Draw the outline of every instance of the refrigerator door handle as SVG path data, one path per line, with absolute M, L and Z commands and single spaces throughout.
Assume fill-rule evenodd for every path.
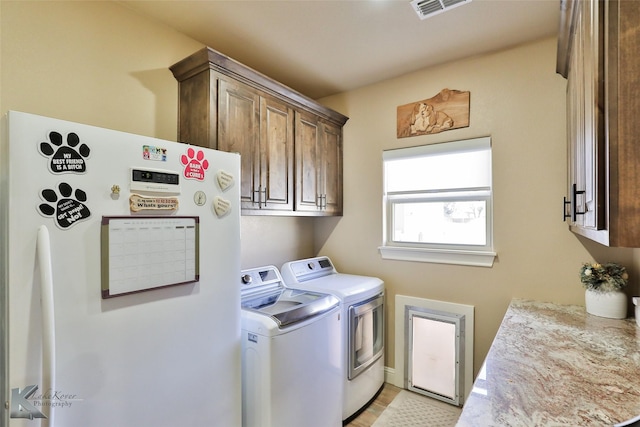
M 42 380 L 42 384 L 43 392 L 49 390 L 55 390 L 55 328 L 52 263 L 49 231 L 45 225 L 41 225 L 38 230 L 36 248 L 40 274 L 42 322 L 43 345 L 42 350 L 43 365 Z M 50 405 L 48 419 L 48 425 L 53 427 L 54 423 L 53 418 L 54 408 Z

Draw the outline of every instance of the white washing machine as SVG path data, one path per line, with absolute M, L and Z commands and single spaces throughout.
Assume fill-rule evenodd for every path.
M 331 293 L 340 299 L 343 319 L 342 340 L 344 344 L 342 359 L 343 371 L 342 375 L 343 391 L 342 420 L 349 420 L 363 409 L 374 399 L 384 382 L 384 282 L 379 278 L 338 273 L 328 257 L 316 257 L 285 263 L 281 268 L 282 276 L 287 286 L 311 291 Z
M 273 266 L 242 270 L 240 279 L 242 315 L 242 407 L 243 427 L 296 427 L 303 426 L 326 427 L 338 427 L 342 425 L 342 357 L 343 349 L 341 340 L 342 324 L 339 299 L 332 294 L 285 288 L 280 272 Z

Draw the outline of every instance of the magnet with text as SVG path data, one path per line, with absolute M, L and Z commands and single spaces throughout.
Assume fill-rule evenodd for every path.
M 138 212 L 147 210 L 162 211 L 177 211 L 179 207 L 179 200 L 175 197 L 147 197 L 136 194 L 132 194 L 129 198 L 130 204 L 130 210 L 133 212 Z
M 80 138 L 77 133 L 72 132 L 68 133 L 65 138 L 61 133 L 53 131 L 48 134 L 48 141 L 41 142 L 38 146 L 38 150 L 40 154 L 49 159 L 49 171 L 55 174 L 73 173 L 78 174 L 84 174 L 87 170 L 86 160 L 89 156 L 91 151 L 88 145 L 80 142 Z
M 229 188 L 233 186 L 234 182 L 234 176 L 231 174 L 223 170 L 219 170 L 216 175 L 218 185 L 222 191 L 226 191 Z
M 88 219 L 91 215 L 90 209 L 83 203 L 87 201 L 87 197 L 86 192 L 78 188 L 74 190 L 72 186 L 67 183 L 61 182 L 56 189 L 44 189 L 39 193 L 44 203 L 39 204 L 37 208 L 38 212 L 43 216 L 53 218 L 60 229 L 67 229 L 77 223 Z
M 205 173 L 209 166 L 209 161 L 205 157 L 204 151 L 195 149 L 190 146 L 187 150 L 186 154 L 181 155 L 180 161 L 184 168 L 183 176 L 187 179 L 191 179 L 201 181 L 205 180 Z
M 218 218 L 221 218 L 228 214 L 232 209 L 230 201 L 227 200 L 218 196 L 216 196 L 213 201 L 213 209 Z

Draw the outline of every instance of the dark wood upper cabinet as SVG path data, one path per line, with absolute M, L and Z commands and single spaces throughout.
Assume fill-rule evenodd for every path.
M 178 141 L 241 154 L 241 212 L 246 215 L 298 215 L 313 216 L 342 215 L 342 129 L 348 118 L 210 48 L 204 48 L 170 67 L 179 84 Z
M 558 42 L 557 72 L 567 78 L 568 195 L 565 199 L 565 218 L 569 223 L 571 231 L 607 246 L 640 247 L 640 121 L 636 118 L 640 110 L 640 1 L 596 0 L 562 0 L 560 32 Z

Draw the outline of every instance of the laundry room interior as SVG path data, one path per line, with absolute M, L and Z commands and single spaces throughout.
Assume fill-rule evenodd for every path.
M 462 411 L 458 426 L 528 424 L 481 424 L 489 420 L 532 420 L 542 412 L 543 425 L 564 425 L 556 401 L 572 400 L 567 384 L 579 383 L 585 395 L 591 393 L 584 371 L 603 369 L 602 377 L 617 376 L 612 370 L 637 374 L 637 329 L 632 298 L 640 294 L 640 243 L 614 243 L 639 229 L 631 219 L 615 224 L 617 236 L 604 244 L 572 222 L 570 193 L 568 132 L 571 122 L 567 77 L 557 69 L 562 41 L 562 14 L 568 3 L 626 4 L 630 1 L 523 0 L 519 1 L 475 0 L 421 21 L 408 1 L 207 1 L 0 1 L 0 112 L 18 111 L 151 137 L 236 152 L 250 139 L 232 136 L 225 148 L 212 142 L 229 131 L 212 111 L 222 105 L 221 81 L 239 82 L 243 90 L 228 89 L 228 114 L 243 115 L 244 100 L 251 98 L 252 133 L 261 135 L 266 110 L 290 112 L 285 125 L 294 143 L 275 157 L 275 172 L 246 171 L 246 165 L 265 165 L 271 152 L 259 145 L 236 178 L 240 193 L 240 250 L 237 299 L 244 285 L 261 283 L 338 296 L 326 306 L 310 305 L 316 316 L 336 316 L 341 323 L 339 352 L 326 352 L 326 359 L 339 358 L 340 379 L 330 384 L 341 395 L 327 423 L 362 427 L 356 421 L 388 385 L 435 399 Z M 447 258 L 431 259 L 402 250 L 411 245 L 393 245 L 385 171 L 386 156 L 403 149 L 486 141 L 490 150 L 489 238 L 481 262 Z M 617 264 L 626 267 L 624 320 L 585 315 L 585 291 L 580 274 L 585 265 Z M 445 106 L 456 93 L 469 93 L 465 125 L 443 123 L 442 129 L 399 136 L 401 106 L 435 100 Z M 640 396 L 614 380 L 596 392 L 605 403 L 586 401 L 575 413 L 604 411 L 599 420 L 616 424 L 640 415 Z M 574 355 L 572 344 L 560 345 L 584 333 L 593 334 L 583 340 L 606 349 L 597 354 L 605 367 L 580 359 L 575 366 L 545 367 L 543 360 L 550 354 Z M 325 69 L 335 77 L 360 62 L 360 55 L 388 65 L 377 77 L 357 75 L 343 86 L 314 68 L 316 61 L 332 63 Z M 399 42 L 385 20 L 398 24 L 409 22 L 403 37 L 420 38 L 424 27 L 433 23 L 445 38 L 462 33 L 454 52 L 438 50 L 439 39 Z M 369 284 L 356 305 L 332 287 L 315 288 L 312 281 L 328 280 L 360 278 L 353 288 Z M 366 353 L 368 391 L 350 390 L 350 378 L 358 378 L 357 365 L 349 374 L 349 351 Z M 525 378 L 507 355 L 527 347 L 536 378 Z M 339 148 L 308 151 L 309 123 Z M 624 16 L 635 17 L 626 43 L 640 47 L 640 8 L 629 5 Z M 487 49 L 470 49 L 479 42 L 459 25 L 462 16 L 486 36 Z M 630 74 L 635 79 L 618 91 L 640 96 L 639 64 Z M 354 314 L 359 320 L 349 329 L 348 319 L 359 303 L 381 302 L 366 307 L 376 314 Z M 527 406 L 525 390 L 532 387 L 540 397 L 538 409 Z M 327 168 L 304 173 L 301 164 L 319 158 Z M 289 186 L 269 188 L 269 179 L 285 175 Z M 618 208 L 631 210 L 631 217 L 640 218 L 640 201 Z M 412 352 L 424 344 L 428 358 L 412 360 Z M 308 187 L 325 186 L 325 192 L 306 199 Z M 379 35 L 363 41 L 357 31 L 364 28 Z M 633 131 L 640 128 L 631 118 L 619 120 Z M 518 17 L 521 31 L 508 25 L 510 15 Z M 233 411 L 247 417 L 239 396 Z M 451 368 L 440 382 L 442 358 Z M 544 398 L 546 381 L 559 384 Z M 621 329 L 621 339 L 612 332 L 609 339 L 602 331 Z M 213 21 L 199 18 L 203 13 L 221 16 Z M 343 411 L 348 395 L 358 401 Z M 340 51 L 342 55 L 322 58 L 323 52 Z M 24 385 L 6 384 L 4 394 Z M 501 34 L 492 29 L 492 19 L 500 23 Z M 312 314 L 304 311 L 298 321 L 308 321 Z M 440 333 L 449 347 L 432 338 Z M 514 395 L 501 394 L 505 383 Z M 349 52 L 337 49 L 343 44 L 353 47 Z M 625 352 L 621 358 L 613 354 L 615 348 Z M 497 374 L 499 382 L 483 384 Z M 285 195 L 265 199 L 283 189 Z M 385 32 L 395 44 L 387 46 Z M 301 338 L 300 346 L 314 346 Z

